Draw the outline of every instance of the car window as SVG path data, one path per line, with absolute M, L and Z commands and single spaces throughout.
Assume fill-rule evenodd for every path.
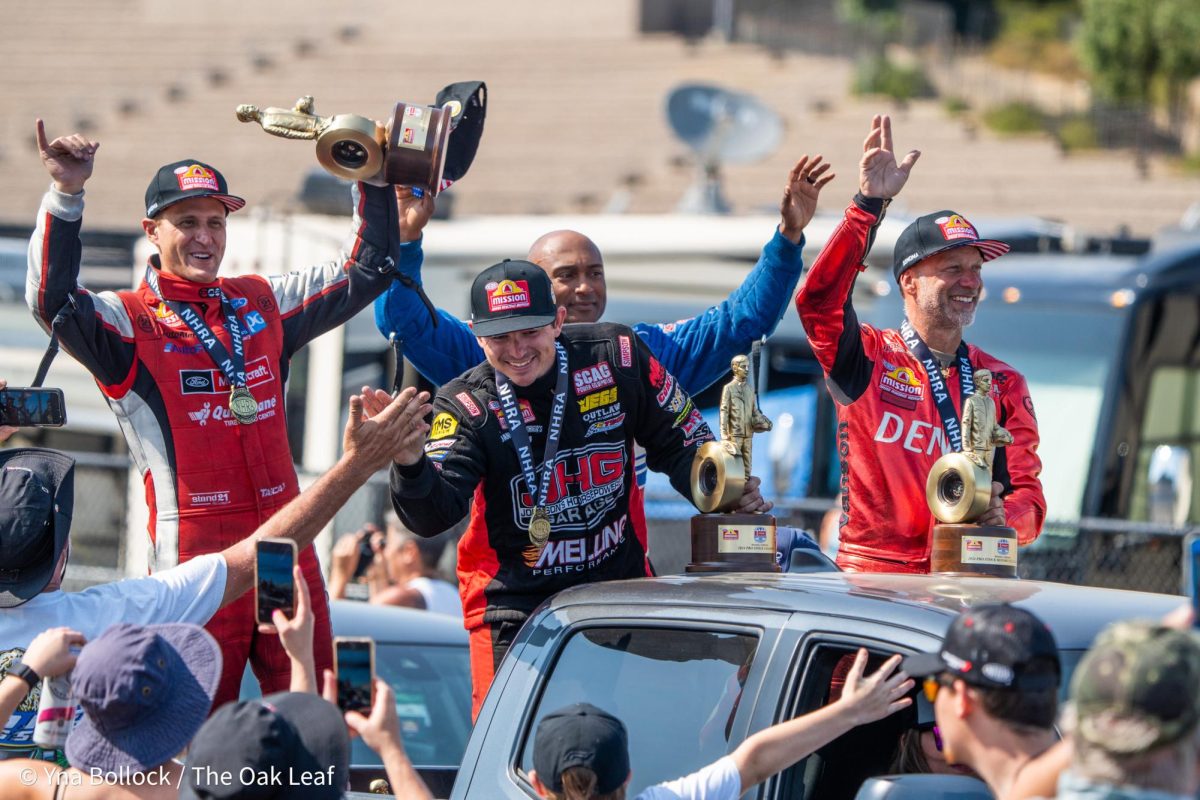
M 645 627 L 605 627 L 584 629 L 569 636 L 551 670 L 518 757 L 519 767 L 527 774 L 532 767 L 533 739 L 537 724 L 546 714 L 573 703 L 588 702 L 621 719 L 628 729 L 632 776 L 629 797 L 647 786 L 686 775 L 725 755 L 733 721 L 758 643 L 757 634 Z

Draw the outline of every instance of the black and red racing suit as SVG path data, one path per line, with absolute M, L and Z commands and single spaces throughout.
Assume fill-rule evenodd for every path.
M 926 479 L 935 460 L 951 450 L 924 368 L 895 329 L 882 330 L 859 322 L 851 301 L 854 282 L 862 270 L 874 228 L 882 218 L 882 201 L 857 196 L 808 273 L 794 300 L 809 341 L 826 375 L 838 413 L 837 442 L 841 471 L 839 566 L 850 570 L 928 573 L 934 520 L 926 502 Z M 974 370 L 990 369 L 998 423 L 1011 433 L 1015 442 L 996 451 L 992 478 L 1002 484 L 1006 524 L 1017 530 L 1019 545 L 1029 544 L 1039 535 L 1047 508 L 1038 476 L 1041 468 L 1036 420 L 1026 381 L 1014 368 L 969 344 L 969 360 Z M 951 366 L 946 382 L 957 415 L 961 418 L 958 366 Z
M 220 551 L 245 538 L 300 491 L 287 437 L 284 394 L 291 356 L 311 339 L 347 321 L 389 286 L 398 252 L 397 213 L 391 189 L 359 184 L 354 191 L 354 218 L 350 237 L 337 261 L 282 275 L 219 278 L 217 282 L 241 321 L 247 384 L 258 404 L 257 422 L 240 426 L 229 409 L 229 383 L 187 324 L 142 281 L 135 291 L 93 293 L 78 285 L 83 197 L 50 190 L 44 197 L 29 251 L 27 301 L 38 322 L 46 329 L 61 308 L 66 314 L 56 330 L 65 350 L 89 370 L 118 419 L 134 463 L 144 481 L 149 514 L 150 571 L 168 568 L 198 555 Z M 248 655 L 266 693 L 288 689 L 291 666 L 276 637 L 257 635 L 252 592 L 218 612 L 206 627 L 222 646 L 224 668 L 214 707 L 236 698 Z M 164 298 L 193 306 L 228 351 L 231 345 L 221 307 L 208 292 L 214 285 L 195 283 L 160 272 L 156 255 L 151 260 Z M 332 666 L 327 600 L 318 562 L 311 545 L 299 556 L 313 602 L 317 667 Z
M 434 400 L 434 417 L 423 460 L 408 468 L 392 467 L 392 501 L 403 522 L 418 535 L 434 536 L 462 519 L 470 507 L 470 522 L 458 548 L 458 574 L 466 629 L 470 631 L 474 714 L 478 711 L 496 668 L 520 625 L 543 600 L 566 587 L 584 583 L 652 575 L 648 559 L 646 523 L 634 469 L 634 441 L 645 447 L 648 467 L 667 474 L 677 491 L 690 498 L 690 473 L 695 451 L 714 437 L 687 393 L 651 354 L 644 341 L 626 326 L 601 323 L 566 325 L 558 340 L 566 349 L 569 378 L 561 436 L 546 500 L 552 528 L 550 542 L 539 552 L 530 550 L 528 527 L 534 503 L 498 401 L 495 372 L 487 361 L 441 387 Z M 540 480 L 557 367 L 526 387 L 515 387 Z

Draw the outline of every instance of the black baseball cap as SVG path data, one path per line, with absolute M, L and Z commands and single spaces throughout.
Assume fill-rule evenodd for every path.
M 944 210 L 920 217 L 906 228 L 897 239 L 894 250 L 893 274 L 897 282 L 902 273 L 919 262 L 939 252 L 963 246 L 974 246 L 979 249 L 985 262 L 999 257 L 1010 251 L 1010 245 L 1000 241 L 980 238 L 976 229 L 965 217 L 951 210 Z
M 597 775 L 596 793 L 603 794 L 613 792 L 625 782 L 630 772 L 627 731 L 623 723 L 615 717 L 588 703 L 578 703 L 552 712 L 542 719 L 538 726 L 534 743 L 533 764 L 539 778 L 544 785 L 556 793 L 563 792 L 562 773 L 572 767 L 586 767 Z
M 73 507 L 74 459 L 60 452 L 41 448 L 15 448 L 0 451 L 0 608 L 11 608 L 21 605 L 41 593 L 50 581 L 68 539 Z
M 341 800 L 348 781 L 350 744 L 346 725 L 338 708 L 315 694 L 283 691 L 261 699 L 227 703 L 212 714 L 192 740 L 187 757 L 188 768 L 179 794 L 180 800 L 210 800 L 244 798 L 291 800 Z M 247 770 L 251 772 L 284 775 L 283 785 L 251 786 L 235 777 Z M 306 773 L 320 779 L 306 785 L 299 781 L 286 781 L 286 775 L 300 776 Z M 236 778 L 227 783 L 221 777 L 227 773 Z
M 147 217 L 153 217 L 169 206 L 181 201 L 197 197 L 212 197 L 220 201 L 229 212 L 237 211 L 245 205 L 244 199 L 229 194 L 226 180 L 216 169 L 195 159 L 185 159 L 164 166 L 159 169 L 147 188 L 145 198 Z
M 901 668 L 910 676 L 917 679 L 946 672 L 976 687 L 996 689 L 1039 690 L 1058 687 L 1061 677 L 1061 666 L 1054 637 L 1045 624 L 1032 613 L 1008 604 L 984 604 L 962 612 L 951 624 L 939 652 L 918 654 L 905 658 Z
M 538 266 L 528 261 L 507 259 L 482 271 L 476 278 L 471 288 L 471 319 L 473 332 L 476 336 L 485 337 L 541 327 L 552 323 L 556 320 L 557 309 L 549 276 Z

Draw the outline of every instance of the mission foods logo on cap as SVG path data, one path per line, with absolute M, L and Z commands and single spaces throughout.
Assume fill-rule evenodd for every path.
M 962 239 L 975 240 L 980 239 L 975 229 L 962 215 L 955 214 L 947 216 L 942 216 L 935 219 L 944 239 L 948 241 Z
M 201 164 L 192 164 L 178 167 L 174 170 L 181 191 L 189 191 L 199 189 L 217 192 L 221 191 L 215 173 Z
M 490 313 L 496 313 L 520 309 L 529 308 L 531 304 L 529 288 L 526 280 L 504 280 L 497 283 L 490 283 L 485 286 L 488 295 L 488 309 Z

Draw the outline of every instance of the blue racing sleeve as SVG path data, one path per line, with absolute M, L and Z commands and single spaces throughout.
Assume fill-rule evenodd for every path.
M 758 261 L 741 285 L 723 302 L 690 319 L 675 323 L 657 324 L 638 323 L 632 327 L 649 347 L 652 352 L 689 394 L 698 393 L 717 381 L 729 371 L 732 356 L 748 352 L 753 342 L 773 332 L 785 313 L 803 268 L 802 252 L 805 240 L 795 245 L 776 231 L 771 240 L 765 245 Z
M 390 341 L 394 335 L 404 343 L 404 355 L 425 378 L 438 385 L 444 384 L 482 362 L 485 357 L 468 325 L 442 309 L 437 309 L 438 323 L 435 327 L 428 311 L 416 291 L 396 280 L 375 302 L 375 317 L 378 330 Z M 421 286 L 420 270 L 423 261 L 422 240 L 400 244 L 399 272 Z

